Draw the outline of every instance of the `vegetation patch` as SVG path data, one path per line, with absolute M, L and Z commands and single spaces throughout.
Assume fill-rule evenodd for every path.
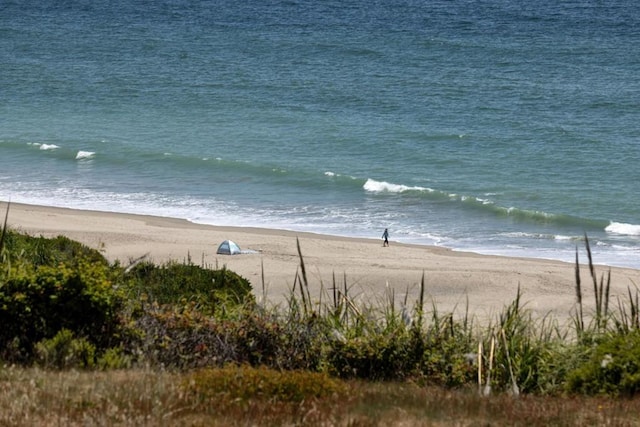
M 345 384 L 332 378 L 326 374 L 306 371 L 280 371 L 264 367 L 253 367 L 246 365 L 229 365 L 218 369 L 202 369 L 189 374 L 184 381 L 184 386 L 187 391 L 194 394 L 196 398 L 223 405 L 236 401 L 248 401 L 254 399 L 276 402 L 300 402 L 304 400 L 319 399 L 335 396 L 344 396 L 348 390 Z
M 201 312 L 211 314 L 224 311 L 230 306 L 235 306 L 253 299 L 252 288 L 248 280 L 224 268 L 217 270 L 212 270 L 188 263 L 182 264 L 171 262 L 161 266 L 156 265 L 149 262 L 143 262 L 136 265 L 126 273 L 125 278 L 129 280 L 131 289 L 146 294 L 154 301 L 160 304 L 175 304 L 187 302 L 194 303 Z
M 7 361 L 26 362 L 33 358 L 35 344 L 44 339 L 53 338 L 61 329 L 67 329 L 78 337 L 83 337 L 98 348 L 108 348 L 117 338 L 120 327 L 120 315 L 125 302 L 125 295 L 114 280 L 113 272 L 107 264 L 100 262 L 94 262 L 92 257 L 70 260 L 60 256 L 43 257 L 58 264 L 43 264 L 31 262 L 30 258 L 9 256 L 4 252 L 5 261 L 0 269 L 0 325 L 0 357 Z
M 606 336 L 600 338 L 598 343 L 586 354 L 586 360 L 575 369 L 568 374 L 567 383 L 567 390 L 572 393 L 581 393 L 593 395 L 622 395 L 627 397 L 632 396 L 640 392 L 640 331 L 635 331 L 631 334 Z

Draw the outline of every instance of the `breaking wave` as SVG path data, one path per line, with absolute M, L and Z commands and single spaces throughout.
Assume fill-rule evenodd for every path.
M 366 191 L 375 193 L 380 192 L 401 193 L 409 191 L 415 191 L 434 192 L 435 190 L 426 187 L 414 186 L 409 186 L 397 184 L 390 183 L 382 181 L 376 181 L 372 179 L 368 179 L 365 183 L 363 187 Z
M 611 222 L 605 229 L 607 232 L 616 234 L 625 235 L 640 236 L 640 225 L 624 223 L 615 222 Z
M 78 151 L 75 158 L 77 160 L 94 158 L 95 152 L 85 151 Z

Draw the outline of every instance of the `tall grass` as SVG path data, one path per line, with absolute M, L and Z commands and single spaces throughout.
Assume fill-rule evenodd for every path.
M 639 330 L 640 322 L 638 308 L 638 287 L 634 282 L 627 288 L 628 298 L 625 302 L 617 296 L 617 311 L 612 311 L 610 306 L 611 298 L 611 270 L 597 278 L 588 237 L 585 234 L 584 238 L 588 261 L 588 267 L 593 289 L 594 306 L 591 312 L 589 323 L 585 325 L 585 312 L 580 273 L 580 267 L 577 248 L 575 266 L 576 276 L 575 283 L 577 308 L 573 322 L 578 338 L 590 339 L 596 336 L 607 333 L 628 333 Z

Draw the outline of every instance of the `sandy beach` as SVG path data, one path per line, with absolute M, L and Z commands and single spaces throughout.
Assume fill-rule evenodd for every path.
M 48 237 L 63 235 L 99 250 L 112 262 L 118 260 L 123 266 L 142 256 L 158 264 L 172 260 L 180 262 L 191 260 L 194 264 L 215 267 L 225 266 L 251 281 L 257 297 L 261 296 L 264 281 L 269 302 L 275 304 L 282 303 L 293 285 L 300 265 L 296 241 L 300 242 L 312 298 L 325 299 L 334 281 L 342 288 L 346 280 L 350 295 L 364 301 L 381 303 L 393 292 L 397 303 L 403 301 L 407 292 L 410 306 L 416 301 L 423 275 L 425 284 L 428 310 L 435 304 L 441 314 L 453 311 L 464 313 L 468 302 L 469 313 L 481 318 L 498 315 L 504 306 L 513 300 L 520 285 L 524 306 L 542 317 L 549 313 L 565 321 L 575 309 L 575 264 L 555 261 L 489 256 L 453 251 L 441 248 L 401 244 L 393 241 L 392 234 L 389 247 L 383 247 L 379 235 L 368 239 L 356 239 L 270 229 L 223 227 L 196 224 L 180 219 L 37 206 L 11 203 L 8 217 L 8 227 L 31 235 Z M 595 266 L 598 278 L 611 270 L 611 294 L 614 302 L 617 295 L 626 300 L 628 287 L 640 284 L 640 270 Z M 586 310 L 593 308 L 593 285 L 587 266 L 580 268 Z M 217 246 L 225 239 L 234 240 L 242 249 L 256 252 L 232 256 L 216 254 Z M 581 263 L 587 263 L 586 251 L 582 246 L 579 250 Z M 0 211 L 4 217 L 7 204 L 0 201 Z M 593 252 L 594 260 L 597 264 L 597 251 Z

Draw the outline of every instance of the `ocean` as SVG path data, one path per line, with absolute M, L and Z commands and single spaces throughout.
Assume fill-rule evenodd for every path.
M 456 1 L 376 0 L 157 0 L 90 1 L 0 0 L 0 199 L 12 202 L 182 218 L 205 224 L 261 227 L 379 239 L 388 227 L 391 241 L 443 247 L 480 253 L 574 261 L 577 252 L 585 262 L 584 235 L 588 236 L 595 263 L 640 268 L 640 3 L 634 0 L 591 1 L 513 0 Z

